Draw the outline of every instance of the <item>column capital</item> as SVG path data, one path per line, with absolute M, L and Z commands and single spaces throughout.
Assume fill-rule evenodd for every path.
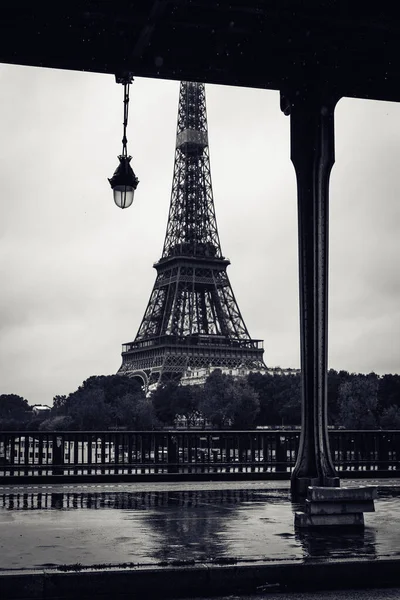
M 312 83 L 303 82 L 301 85 L 287 85 L 280 90 L 280 106 L 281 110 L 286 116 L 290 115 L 297 109 L 303 110 L 306 108 L 312 112 L 316 111 L 324 115 L 334 111 L 336 105 L 342 96 L 337 90 Z

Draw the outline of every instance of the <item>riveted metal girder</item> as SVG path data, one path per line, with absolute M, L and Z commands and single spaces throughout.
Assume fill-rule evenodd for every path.
M 129 373 L 139 369 L 159 372 L 162 376 L 171 373 L 182 373 L 189 367 L 224 367 L 237 368 L 244 365 L 249 369 L 264 370 L 263 349 L 259 340 L 252 340 L 239 310 L 226 270 L 230 263 L 222 255 L 215 214 L 209 159 L 205 88 L 203 83 L 181 82 L 179 101 L 175 161 L 171 200 L 166 234 L 161 260 L 155 265 L 157 276 L 141 325 L 134 341 L 124 346 L 123 363 L 120 372 Z

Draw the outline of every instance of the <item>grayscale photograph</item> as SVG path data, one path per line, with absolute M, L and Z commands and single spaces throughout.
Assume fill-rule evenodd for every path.
M 400 272 L 397 263 L 400 252 L 400 20 L 394 4 L 356 7 L 342 0 L 318 2 L 156 0 L 145 2 L 87 0 L 68 4 L 8 4 L 0 24 L 0 126 L 2 145 L 0 171 L 0 600 L 275 599 L 390 600 L 400 598 Z

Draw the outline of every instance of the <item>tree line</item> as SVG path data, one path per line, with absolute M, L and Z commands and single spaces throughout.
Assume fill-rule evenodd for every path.
M 143 430 L 181 426 L 186 428 L 203 427 L 247 429 L 259 426 L 280 427 L 300 426 L 301 420 L 300 374 L 270 374 L 251 373 L 245 378 L 235 378 L 217 369 L 208 376 L 204 386 L 182 385 L 171 382 L 159 387 L 147 397 L 136 380 L 118 375 L 90 377 L 75 391 L 67 395 L 55 396 L 50 414 L 36 415 L 26 399 L 14 394 L 0 394 L 0 430 L 103 430 L 114 429 Z M 328 373 L 328 422 L 330 426 L 348 429 L 400 429 L 400 375 L 355 374 L 331 369 Z

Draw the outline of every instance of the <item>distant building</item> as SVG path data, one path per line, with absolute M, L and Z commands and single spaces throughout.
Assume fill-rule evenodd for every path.
M 260 372 L 261 374 L 278 375 L 294 375 L 300 373 L 300 369 L 284 368 L 279 367 L 267 368 L 264 370 L 251 370 L 242 365 L 237 368 L 231 368 L 225 367 L 219 368 L 223 374 L 230 375 L 235 378 L 245 377 L 252 372 Z M 181 385 L 204 385 L 207 378 L 215 368 L 210 367 L 208 368 L 203 368 L 193 369 L 189 368 L 184 372 L 180 381 Z
M 300 369 L 290 368 L 272 367 L 274 368 L 267 368 L 267 373 L 271 375 L 293 375 L 300 374 L 301 370 Z
M 39 416 L 49 414 L 52 408 L 46 405 L 38 404 L 32 406 L 32 411 L 35 416 Z

